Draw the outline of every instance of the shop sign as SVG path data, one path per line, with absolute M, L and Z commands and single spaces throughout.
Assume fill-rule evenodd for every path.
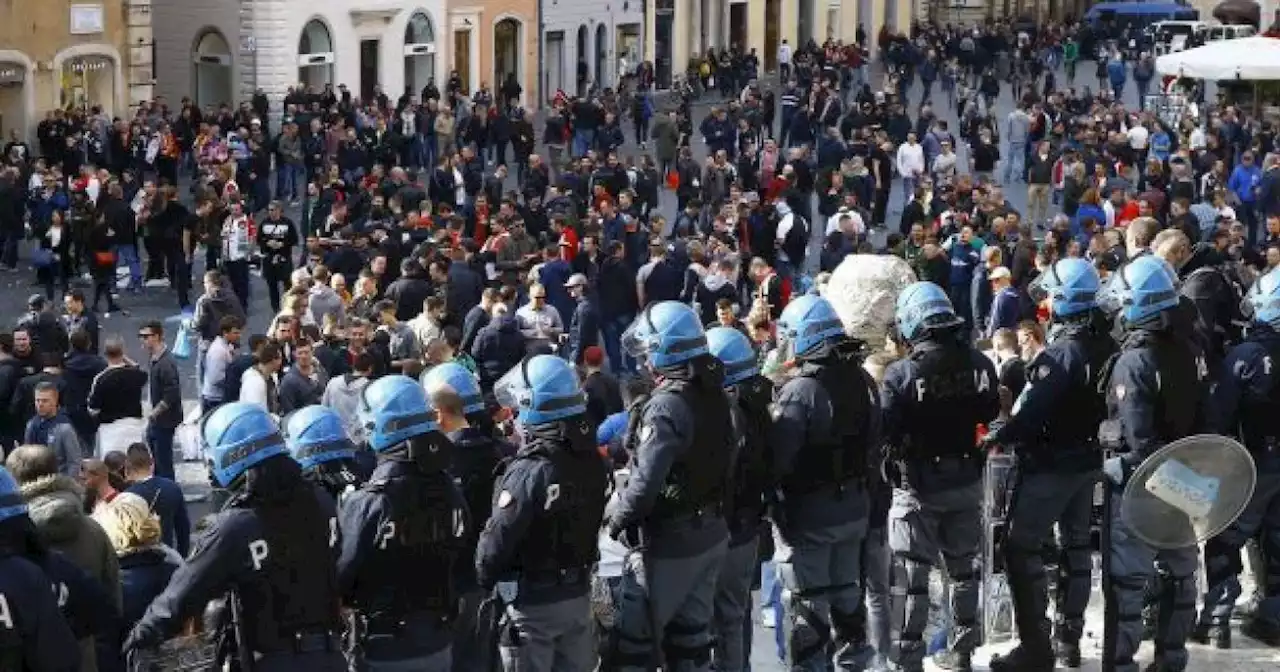
M 0 63 L 0 85 L 5 85 L 20 84 L 25 80 L 26 68 L 21 65 L 12 63 Z
M 94 72 L 108 69 L 112 67 L 113 63 L 109 57 L 98 55 L 90 55 L 81 57 L 74 58 L 68 61 L 65 68 L 74 72 Z

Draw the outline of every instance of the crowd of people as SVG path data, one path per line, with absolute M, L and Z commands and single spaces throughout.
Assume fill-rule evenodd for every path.
M 523 108 L 517 80 L 466 92 L 455 74 L 444 87 L 359 101 L 343 86 L 211 109 L 156 100 L 123 120 L 93 110 L 56 110 L 39 124 L 37 148 L 13 137 L 0 170 L 0 263 L 14 271 L 25 256 L 44 290 L 0 343 L 0 429 L 9 473 L 0 472 L 0 605 L 22 615 L 21 654 L 33 670 L 116 668 L 175 634 L 231 589 L 208 629 L 237 628 L 220 653 L 268 669 L 345 669 L 344 654 L 364 669 L 470 669 L 496 649 L 508 669 L 642 669 L 660 658 L 673 668 L 746 670 L 755 584 L 762 581 L 762 622 L 778 629 L 778 653 L 793 669 L 870 663 L 922 670 L 930 569 L 952 581 L 952 637 L 934 663 L 968 670 L 976 644 L 982 455 L 996 445 L 1018 453 L 1033 495 L 1018 499 L 1005 555 L 1021 646 L 992 668 L 1025 671 L 1077 665 L 1088 589 L 1092 490 L 1101 477 L 1121 487 L 1141 457 L 1190 432 L 1244 430 L 1248 449 L 1269 451 L 1270 371 L 1280 250 L 1280 159 L 1272 126 L 1222 99 L 1174 118 L 1145 107 L 1155 71 L 1147 54 L 1124 52 L 1079 25 L 967 26 L 913 25 L 912 32 L 779 48 L 779 83 L 763 83 L 756 53 L 728 50 L 694 59 L 674 101 L 654 94 L 647 64 L 622 93 L 582 86 L 537 114 Z M 1259 596 L 1276 597 L 1280 552 L 1262 515 L 1276 490 L 1267 480 L 1247 516 L 1205 547 L 1209 591 L 1195 616 L 1195 548 L 1157 552 L 1131 537 L 1103 541 L 1108 605 L 1120 615 L 1103 657 L 1129 671 L 1149 614 L 1159 669 L 1185 670 L 1187 637 L 1228 647 L 1241 548 L 1260 538 Z M 920 282 L 901 289 L 893 346 L 848 338 L 826 286 L 842 264 L 898 258 Z M 177 350 L 197 366 L 201 439 L 223 510 L 190 547 L 190 525 L 174 473 L 175 435 L 184 418 Z M 190 317 L 178 335 L 149 320 L 137 332 L 148 359 L 139 366 L 100 322 L 165 279 Z M 1057 622 L 1045 628 L 1043 545 L 1057 524 Z M 1264 599 L 1245 626 L 1251 637 L 1280 643 L 1280 616 Z M 904 628 L 888 632 L 889 564 L 906 583 Z M 264 285 L 272 312 L 265 333 L 250 333 L 254 285 Z M 1106 463 L 1095 429 L 1110 418 L 1122 429 Z M 1097 63 L 1097 90 L 1075 82 L 1079 60 Z M 48 605 L 38 573 L 73 595 Z M 137 441 L 103 441 L 120 423 L 136 428 Z M 998 115 L 1004 89 L 1013 90 L 1013 111 Z M 1026 191 L 1021 211 L 1005 195 Z

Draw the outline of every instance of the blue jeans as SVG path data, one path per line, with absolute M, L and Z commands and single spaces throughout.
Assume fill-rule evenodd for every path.
M 126 245 L 117 245 L 115 249 L 118 263 L 126 266 L 129 270 L 130 275 L 129 290 L 136 290 L 142 286 L 142 269 L 136 245 L 124 244 Z
M 604 321 L 601 329 L 603 340 L 603 345 L 610 362 L 610 370 L 616 374 L 635 371 L 636 367 L 635 359 L 624 352 L 621 343 L 621 336 L 631 324 L 634 318 L 629 316 L 619 316 L 612 320 Z
M 298 199 L 300 191 L 306 189 L 305 169 L 303 165 L 285 164 L 277 167 L 276 199 L 284 201 L 293 201 Z
M 1028 145 L 1025 143 L 1013 143 L 1011 142 L 1009 146 L 1008 155 L 1004 165 L 1004 183 L 1011 183 L 1014 179 L 1021 180 L 1025 178 L 1026 153 Z
M 151 452 L 155 465 L 155 475 L 167 478 L 176 481 L 174 462 L 174 440 L 176 429 L 172 427 L 168 428 L 156 426 L 154 422 L 148 422 L 145 437 L 147 445 Z
M 777 575 L 775 564 L 771 561 L 766 561 L 761 564 L 761 586 L 760 595 L 762 612 L 768 610 L 774 614 L 776 627 L 774 627 L 776 651 L 779 660 L 785 660 L 786 652 L 785 646 L 784 609 L 782 602 L 782 596 L 783 586 Z
M 574 132 L 572 145 L 573 157 L 578 158 L 585 157 L 589 150 L 594 149 L 596 133 L 595 129 L 583 129 Z

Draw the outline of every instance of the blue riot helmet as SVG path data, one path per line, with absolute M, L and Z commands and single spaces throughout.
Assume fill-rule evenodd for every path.
M 340 416 L 331 408 L 319 405 L 309 405 L 287 416 L 283 421 L 285 440 L 290 453 L 303 469 L 310 469 L 320 464 L 332 461 L 354 459 L 356 452 L 355 446 L 350 441 Z
M 482 413 L 486 412 L 486 405 L 476 376 L 458 363 L 449 362 L 432 367 L 421 376 L 421 383 L 428 395 L 445 386 L 449 387 L 461 397 L 464 408 L 464 414 Z
M 729 327 L 716 327 L 705 332 L 710 353 L 722 362 L 725 374 L 724 386 L 730 387 L 758 375 L 760 370 L 757 354 L 751 343 L 743 333 L 737 329 Z
M 777 334 L 780 348 L 786 351 L 786 359 L 807 354 L 826 343 L 838 340 L 845 336 L 844 326 L 835 310 L 826 299 L 816 295 L 807 294 L 792 299 L 782 312 L 777 322 Z
M 1133 260 L 1114 273 L 1106 287 L 1098 295 L 1098 306 L 1109 314 L 1119 313 L 1125 322 L 1132 324 L 1140 322 L 1165 310 L 1176 307 L 1179 303 L 1176 274 L 1168 263 L 1153 255 L 1143 255 Z
M 0 522 L 13 518 L 27 515 L 28 508 L 21 494 L 20 488 L 8 470 L 0 465 Z
M 676 301 L 662 301 L 646 307 L 622 336 L 622 345 L 631 356 L 646 359 L 653 368 L 660 369 L 679 365 L 709 352 L 704 328 L 697 313 L 689 306 Z
M 926 335 L 930 330 L 948 328 L 958 326 L 963 322 L 956 314 L 949 297 L 938 285 L 925 281 L 919 281 L 908 286 L 897 298 L 895 312 L 895 321 L 898 331 L 902 338 L 908 341 L 914 341 Z
M 233 402 L 218 407 L 203 420 L 201 426 L 201 435 L 212 464 L 211 469 L 214 479 L 220 487 L 227 488 L 249 469 L 274 456 L 287 454 L 287 448 L 276 422 L 268 412 L 257 404 Z
M 365 387 L 362 392 L 359 413 L 370 446 L 376 453 L 389 450 L 412 438 L 438 430 L 437 416 L 422 386 L 411 378 L 401 375 L 389 375 L 381 378 Z
M 1273 270 L 1259 277 L 1253 284 L 1246 296 L 1242 311 L 1256 323 L 1269 325 L 1274 328 L 1280 329 L 1280 272 Z
M 1101 280 L 1096 270 L 1090 262 L 1082 258 L 1070 257 L 1058 261 L 1039 276 L 1028 287 L 1028 293 L 1034 302 L 1039 303 L 1047 299 L 1051 302 L 1051 309 L 1054 317 L 1064 318 L 1086 313 L 1097 307 L 1098 294 L 1101 287 Z
M 545 354 L 526 358 L 501 377 L 493 388 L 498 404 L 517 411 L 517 421 L 526 426 L 544 424 L 585 413 L 587 403 L 576 372 L 565 359 Z

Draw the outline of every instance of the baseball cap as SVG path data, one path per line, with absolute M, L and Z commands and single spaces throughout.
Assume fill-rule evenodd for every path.
M 994 280 L 1010 278 L 1011 277 L 1011 273 L 1008 268 L 1001 266 L 992 271 L 989 275 L 989 280 L 994 281 Z
M 581 273 L 574 273 L 565 284 L 565 288 L 570 288 L 586 286 L 588 285 L 588 281 L 585 275 Z

